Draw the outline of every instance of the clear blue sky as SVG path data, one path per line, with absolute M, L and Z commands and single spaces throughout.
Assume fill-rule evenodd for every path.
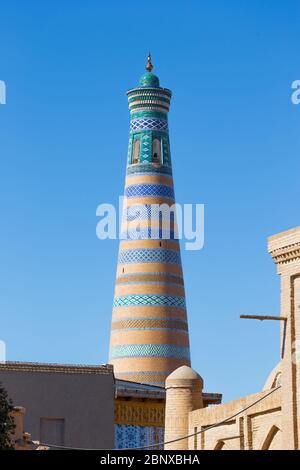
M 204 203 L 206 208 L 205 247 L 200 252 L 182 251 L 187 297 L 193 366 L 204 378 L 206 391 L 223 392 L 226 400 L 257 391 L 261 388 L 269 372 L 279 359 L 279 323 L 239 320 L 239 314 L 279 314 L 279 280 L 266 248 L 266 236 L 299 225 L 299 198 L 300 106 L 291 105 L 291 82 L 300 78 L 299 39 L 300 7 L 298 1 L 278 2 L 261 0 L 247 1 L 72 1 L 11 1 L 1 4 L 0 80 L 5 80 L 7 87 L 7 104 L 0 107 L 0 207 L 1 219 L 0 242 L 0 339 L 6 341 L 9 360 L 104 364 L 107 360 L 110 324 L 118 241 L 99 241 L 95 234 L 97 205 L 103 202 L 116 203 L 123 190 L 128 139 L 129 116 L 125 92 L 136 83 L 143 72 L 147 50 L 150 46 L 155 69 L 163 85 L 173 90 L 170 118 L 170 133 L 177 201 L 183 203 Z

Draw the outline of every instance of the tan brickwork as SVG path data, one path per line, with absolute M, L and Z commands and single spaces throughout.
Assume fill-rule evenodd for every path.
M 189 367 L 182 366 L 169 375 L 166 381 L 166 408 L 165 431 L 165 442 L 172 441 L 187 435 L 189 430 L 189 413 L 194 410 L 203 407 L 203 400 L 202 395 L 203 381 L 201 377 Z M 186 439 L 164 445 L 166 450 L 184 450 L 188 449 L 188 439 Z
M 284 449 L 300 449 L 300 381 L 299 360 L 300 338 L 300 227 L 278 234 L 269 238 L 268 248 L 277 266 L 277 271 L 281 278 L 281 315 L 288 319 L 281 324 L 282 381 L 282 394 L 284 398 L 282 402 L 282 433 L 283 439 L 282 444 Z
M 281 361 L 273 370 L 267 380 L 263 391 L 220 405 L 213 406 L 208 408 L 190 409 L 195 398 L 189 388 L 191 384 L 186 378 L 181 380 L 180 388 L 171 387 L 173 372 L 167 379 L 166 384 L 167 391 L 165 428 L 166 440 L 182 437 L 188 434 L 200 433 L 188 438 L 166 446 L 167 449 L 238 450 L 299 450 L 300 434 L 300 370 L 299 366 L 300 356 L 300 227 L 270 237 L 268 241 L 268 249 L 277 267 L 281 280 L 281 306 L 280 317 L 286 319 L 280 321 L 280 329 L 281 333 L 280 346 Z
M 129 372 L 149 371 L 154 370 L 158 372 L 164 372 L 168 370 L 173 370 L 181 366 L 185 362 L 188 366 L 190 362 L 183 359 L 169 358 L 167 361 L 165 358 L 155 357 L 137 357 L 133 362 L 131 358 L 116 359 L 114 361 L 117 372 L 115 374 L 118 378 L 118 372 Z M 143 375 L 140 375 L 140 379 L 139 382 L 143 383 Z
M 198 435 L 195 439 L 190 437 L 189 444 L 189 449 L 194 449 L 196 440 L 196 446 L 198 450 L 261 450 L 263 447 L 272 444 L 267 439 L 273 427 L 281 430 L 281 397 L 280 388 L 266 398 L 244 412 L 222 424 L 218 424 L 246 408 L 260 399 L 267 395 L 268 391 L 264 391 L 235 400 L 222 405 L 213 406 L 208 408 L 198 409 L 189 414 L 189 433 L 192 434 L 195 430 L 204 432 Z M 281 448 L 281 432 L 277 435 L 276 442 L 276 447 Z M 205 429 L 213 425 L 217 425 L 214 427 L 205 431 Z M 273 442 L 273 449 L 275 445 L 275 442 Z

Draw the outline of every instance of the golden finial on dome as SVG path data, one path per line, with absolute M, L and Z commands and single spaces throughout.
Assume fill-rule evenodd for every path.
M 153 66 L 151 60 L 151 56 L 150 51 L 149 49 L 148 55 L 146 69 L 149 73 L 150 72 L 153 70 Z

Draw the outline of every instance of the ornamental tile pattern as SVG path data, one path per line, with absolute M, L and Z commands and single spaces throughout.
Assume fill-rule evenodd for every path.
M 131 221 L 136 220 L 160 220 L 174 222 L 174 212 L 172 211 L 169 212 L 162 209 L 159 204 L 139 204 L 137 205 L 128 206 L 123 212 L 123 220 Z
M 139 263 L 170 263 L 181 264 L 180 255 L 178 251 L 159 248 L 145 248 L 143 249 L 136 249 L 126 250 L 120 251 L 119 255 L 118 264 Z
M 189 349 L 188 347 L 180 346 L 173 344 L 130 344 L 128 345 L 120 345 L 111 347 L 110 356 L 111 358 L 140 357 L 173 357 L 183 359 L 190 359 Z
M 172 168 L 164 164 L 165 165 L 158 165 L 143 163 L 144 164 L 129 165 L 127 168 L 126 173 L 127 175 L 140 174 L 150 175 L 163 174 L 172 175 Z
M 140 163 L 151 163 L 152 155 L 152 137 L 151 135 L 147 133 L 143 133 L 141 136 L 141 142 L 140 159 Z
M 120 449 L 137 448 L 150 446 L 157 443 L 163 442 L 164 434 L 164 427 L 155 427 L 141 426 L 127 425 L 115 424 L 115 448 Z M 163 446 L 157 446 L 156 449 L 163 449 Z M 149 447 L 149 448 L 153 450 L 153 447 Z
M 186 308 L 185 301 L 184 297 L 169 295 L 147 294 L 138 294 L 134 295 L 120 296 L 114 298 L 113 307 L 121 307 L 144 306 L 163 306 L 180 308 L 184 309 Z
M 163 136 L 162 140 L 163 154 L 163 159 L 164 165 L 168 165 L 168 167 L 171 163 L 170 152 L 169 145 L 169 141 L 168 137 L 164 136 Z
M 122 232 L 120 238 L 123 240 L 145 240 L 149 239 L 158 240 L 162 239 L 163 240 L 177 240 L 179 235 L 172 230 L 155 228 L 131 228 L 126 231 Z
M 174 199 L 174 191 L 172 187 L 160 184 L 135 184 L 128 186 L 125 190 L 125 196 L 129 198 L 150 197 L 160 197 L 165 198 Z
M 131 131 L 148 130 L 152 130 L 167 131 L 168 129 L 168 124 L 167 120 L 163 119 L 143 118 L 139 118 L 141 119 L 132 119 L 131 122 Z

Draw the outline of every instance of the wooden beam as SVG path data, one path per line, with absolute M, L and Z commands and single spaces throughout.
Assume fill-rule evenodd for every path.
M 221 438 L 217 441 L 219 442 L 223 442 L 223 441 L 235 439 L 243 437 L 243 435 L 237 435 L 228 437 Z
M 272 316 L 262 315 L 264 316 L 258 315 L 240 315 L 240 318 L 243 319 L 254 319 L 262 321 L 265 320 L 273 320 L 286 321 L 287 319 L 286 317 L 280 316 Z

